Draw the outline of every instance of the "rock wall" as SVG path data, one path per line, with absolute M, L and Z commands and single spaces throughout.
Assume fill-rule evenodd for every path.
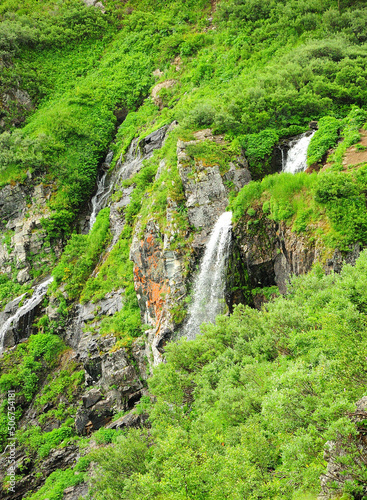
M 25 185 L 5 186 L 0 192 L 0 208 L 1 230 L 3 237 L 3 242 L 0 246 L 0 273 L 6 274 L 11 277 L 15 268 L 17 275 L 17 281 L 22 284 L 31 281 L 35 271 L 47 265 L 51 266 L 61 253 L 61 244 L 56 242 L 51 249 L 46 232 L 42 226 L 41 219 L 49 217 L 49 211 L 47 207 L 47 202 L 51 193 L 52 186 L 46 187 L 42 184 L 32 186 L 30 181 Z
M 282 294 L 287 291 L 287 285 L 291 276 L 308 273 L 316 262 L 320 262 L 324 267 L 326 272 L 334 271 L 339 273 L 344 262 L 354 264 L 359 255 L 359 244 L 352 247 L 349 252 L 342 252 L 338 250 L 329 255 L 325 254 L 325 249 L 322 242 L 311 241 L 305 236 L 296 233 L 283 222 L 278 223 L 267 218 L 263 211 L 259 209 L 254 217 L 246 215 L 234 226 L 234 235 L 240 250 L 241 259 L 247 270 L 251 288 L 277 286 Z
M 231 182 L 237 192 L 246 184 L 250 182 L 251 178 L 247 163 L 244 157 L 238 157 L 235 162 L 231 162 L 229 171 L 224 174 L 221 174 L 219 165 L 208 165 L 202 160 L 191 158 L 187 152 L 187 147 L 198 143 L 203 140 L 211 140 L 219 143 L 223 141 L 223 136 L 213 136 L 210 130 L 204 130 L 197 134 L 198 140 L 186 142 L 179 140 L 177 146 L 178 168 L 184 189 L 189 222 L 194 226 L 197 231 L 193 244 L 194 249 L 196 247 L 202 248 L 205 244 L 212 229 L 219 216 L 224 212 L 228 204 L 228 198 L 229 192 L 228 183 Z
M 70 301 L 62 286 L 58 290 L 68 304 L 68 318 L 61 318 L 56 295 L 50 297 L 46 312 L 50 320 L 58 323 L 57 331 L 71 348 L 69 352 L 70 360 L 84 370 L 85 382 L 78 397 L 75 419 L 75 429 L 79 435 L 89 435 L 101 427 L 116 428 L 143 425 L 145 417 L 129 413 L 113 422 L 113 417 L 119 412 L 129 412 L 146 392 L 146 383 L 151 367 L 163 362 L 165 345 L 179 334 L 183 324 L 187 298 L 196 268 L 214 225 L 227 206 L 231 189 L 238 191 L 252 179 L 244 156 L 235 157 L 224 171 L 216 164 L 190 156 L 190 146 L 208 140 L 225 145 L 223 136 L 214 136 L 209 129 L 196 134 L 194 141 L 177 141 L 177 166 L 184 193 L 184 205 L 187 215 L 187 229 L 178 228 L 176 217 L 178 211 L 183 209 L 169 198 L 163 223 L 152 216 L 143 222 L 140 218 L 135 225 L 129 257 L 134 262 L 134 284 L 143 323 L 148 326 L 144 335 L 134 341 L 131 349 L 122 348 L 114 335 L 100 336 L 101 319 L 111 317 L 123 308 L 124 289 L 113 290 L 97 301 L 80 304 Z M 322 247 L 294 233 L 284 224 L 271 221 L 262 214 L 257 214 L 257 224 L 247 214 L 235 226 L 228 273 L 226 299 L 230 312 L 236 303 L 251 303 L 249 289 L 259 287 L 276 285 L 285 293 L 289 276 L 308 272 L 314 263 L 324 258 Z M 30 282 L 32 268 L 52 262 L 52 253 L 40 220 L 48 215 L 47 203 L 51 190 L 41 184 L 36 186 L 8 186 L 0 191 L 0 219 L 8 221 L 1 228 L 8 236 L 0 250 L 0 272 L 12 274 L 16 268 L 18 283 Z M 96 276 L 100 266 L 116 244 L 125 226 L 125 209 L 131 200 L 135 184 L 123 185 L 123 181 L 131 180 L 154 150 L 161 148 L 174 125 L 157 130 L 141 141 L 134 140 L 125 158 L 121 157 L 107 177 L 107 189 L 110 195 L 106 202 L 110 209 L 110 227 L 112 239 L 91 276 Z M 42 469 L 45 478 L 55 467 L 65 468 L 73 464 L 77 457 L 75 448 L 57 450 L 48 458 L 49 470 Z M 31 464 L 24 478 L 24 491 L 41 485 Z M 340 270 L 344 255 L 337 251 L 323 262 L 327 269 Z M 10 303 L 0 315 L 0 323 L 13 314 L 22 298 Z M 24 417 L 37 426 L 38 416 L 29 409 Z M 167 167 L 164 158 L 159 164 L 156 182 Z M 346 257 L 352 263 L 358 255 L 357 246 Z M 86 231 L 89 219 L 85 215 L 79 226 Z M 64 498 L 73 498 L 79 491 L 71 489 Z M 184 244 L 174 247 L 177 235 Z M 61 246 L 56 251 L 56 257 L 60 254 Z M 85 492 L 85 484 L 80 491 Z
M 186 142 L 178 139 L 177 148 L 177 165 L 184 191 L 188 222 L 195 230 L 194 240 L 179 251 L 171 249 L 171 243 L 179 230 L 174 222 L 174 213 L 178 208 L 174 201 L 169 200 L 165 218 L 166 224 L 164 228 L 160 227 L 158 221 L 151 219 L 146 225 L 141 236 L 141 225 L 136 225 L 130 256 L 134 263 L 134 280 L 143 322 L 152 326 L 146 332 L 147 344 L 146 355 L 153 366 L 162 362 L 165 344 L 175 336 L 181 327 L 182 319 L 175 318 L 175 310 L 186 307 L 184 302 L 189 290 L 190 278 L 185 270 L 188 259 L 192 275 L 213 227 L 219 217 L 225 210 L 228 204 L 229 182 L 237 191 L 252 179 L 243 156 L 235 159 L 226 173 L 222 174 L 219 165 L 206 165 L 204 161 L 191 158 L 187 151 L 187 146 L 199 143 L 204 140 L 223 142 L 223 136 L 214 136 L 209 129 L 196 134 L 197 140 Z M 182 239 L 188 241 L 190 234 L 181 234 Z M 157 175 L 166 167 L 163 161 Z

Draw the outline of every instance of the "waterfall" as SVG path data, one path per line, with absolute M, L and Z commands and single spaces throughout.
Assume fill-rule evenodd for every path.
M 124 227 L 125 222 L 120 212 L 122 208 L 128 205 L 133 186 L 125 187 L 121 186 L 124 180 L 131 179 L 143 167 L 143 161 L 151 157 L 155 149 L 161 148 L 166 135 L 167 125 L 141 140 L 137 138 L 132 141 L 123 161 L 123 156 L 119 159 L 113 172 L 108 172 L 113 158 L 113 152 L 109 151 L 102 165 L 103 174 L 97 182 L 97 191 L 91 200 L 91 211 L 89 223 L 89 232 L 92 228 L 100 210 L 108 205 L 112 192 L 116 189 L 122 189 L 122 198 L 118 201 L 110 203 L 111 210 L 110 217 L 110 222 L 113 239 L 105 254 L 109 253 L 117 242 Z M 29 336 L 37 306 L 41 303 L 53 278 L 49 278 L 34 288 L 32 297 L 25 300 L 23 305 L 13 314 L 13 310 L 9 313 L 0 313 L 0 356 L 5 348 L 4 342 L 8 333 L 16 335 L 17 331 L 21 331 L 20 335 Z M 76 330 L 82 330 L 82 320 L 79 307 L 77 314 Z M 19 304 L 24 296 L 20 296 L 9 303 Z M 92 276 L 97 274 L 96 268 Z
M 194 339 L 200 331 L 200 325 L 204 322 L 209 322 L 214 323 L 216 316 L 224 312 L 225 278 L 231 240 L 231 228 L 232 212 L 225 212 L 220 216 L 213 229 L 206 247 L 204 255 L 200 265 L 199 273 L 195 281 L 194 288 L 193 300 L 188 312 L 188 320 L 184 328 L 183 334 L 190 340 Z
M 97 183 L 97 191 L 91 201 L 92 209 L 90 217 L 89 228 L 89 232 L 93 226 L 96 221 L 97 216 L 100 210 L 105 207 L 112 189 L 113 185 L 111 182 L 106 185 L 108 170 L 102 176 Z M 112 161 L 113 157 L 113 152 L 109 150 L 103 165 L 107 170 L 110 165 Z
M 53 278 L 51 277 L 39 284 L 34 290 L 33 294 L 30 298 L 25 300 L 22 306 L 18 308 L 14 315 L 7 319 L 4 324 L 0 328 L 0 354 L 2 353 L 4 346 L 4 342 L 5 336 L 9 329 L 16 330 L 18 326 L 20 319 L 26 317 L 28 314 L 27 323 L 25 330 L 26 335 L 29 335 L 32 325 L 33 317 L 32 313 L 36 307 L 40 304 L 44 296 L 46 295 L 48 287 L 53 280 Z
M 283 148 L 280 148 L 281 154 L 282 170 L 283 171 L 285 167 L 285 153 Z
M 303 134 L 296 139 L 292 140 L 289 144 L 290 146 L 284 160 L 284 153 L 282 149 L 282 171 L 294 174 L 306 170 L 307 166 L 307 150 L 314 132 L 310 134 L 310 133 Z

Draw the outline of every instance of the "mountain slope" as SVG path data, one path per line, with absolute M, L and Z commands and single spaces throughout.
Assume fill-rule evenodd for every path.
M 155 1 L 135 0 L 101 2 L 6 0 L 0 5 L 0 233 L 0 281 L 1 395 L 0 444 L 4 450 L 10 437 L 7 410 L 15 390 L 16 424 L 15 489 L 5 453 L 2 459 L 3 498 L 69 499 L 89 494 L 95 499 L 140 498 L 317 498 L 321 475 L 323 499 L 334 495 L 329 475 L 336 473 L 335 496 L 362 499 L 366 496 L 364 407 L 366 354 L 364 282 L 367 235 L 365 134 L 366 108 L 367 9 L 364 1 L 304 0 Z M 227 209 L 233 210 L 233 231 L 222 309 L 232 313 L 203 328 L 204 334 L 192 342 L 178 341 L 186 321 L 198 264 L 217 219 Z M 308 151 L 308 169 L 295 175 L 282 173 L 282 154 L 300 134 L 314 132 Z M 34 307 L 21 309 L 51 275 L 53 281 Z

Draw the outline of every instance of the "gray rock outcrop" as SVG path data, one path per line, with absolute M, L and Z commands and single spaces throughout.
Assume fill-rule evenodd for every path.
M 184 189 L 189 222 L 199 231 L 193 243 L 194 247 L 203 247 L 215 223 L 219 217 L 225 210 L 228 204 L 228 193 L 229 195 L 228 183 L 232 183 L 237 192 L 252 179 L 248 168 L 246 160 L 242 157 L 238 157 L 236 162 L 231 162 L 229 171 L 221 175 L 219 164 L 207 165 L 203 160 L 191 158 L 187 152 L 187 146 L 198 144 L 201 140 L 222 141 L 222 137 L 213 136 L 210 130 L 201 131 L 197 136 L 199 140 L 186 142 L 179 140 L 177 146 L 178 168 Z
M 314 263 L 321 261 L 325 250 L 322 242 L 310 242 L 306 236 L 293 232 L 291 227 L 287 226 L 285 222 L 276 222 L 267 218 L 261 209 L 253 216 L 245 215 L 237 222 L 234 228 L 234 234 L 240 250 L 241 259 L 247 270 L 252 288 L 273 286 L 277 285 L 281 293 L 285 293 L 290 276 L 304 274 L 310 271 Z M 354 264 L 359 254 L 359 245 L 355 245 L 349 252 L 342 252 L 336 249 L 325 264 L 325 272 L 331 271 L 340 272 L 344 262 Z

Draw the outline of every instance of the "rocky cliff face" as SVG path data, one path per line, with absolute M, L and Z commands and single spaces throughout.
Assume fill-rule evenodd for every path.
M 339 273 L 344 262 L 354 264 L 359 255 L 359 245 L 355 245 L 349 252 L 343 252 L 336 250 L 331 254 L 326 254 L 324 246 L 321 241 L 310 241 L 306 236 L 296 233 L 284 222 L 279 223 L 268 219 L 260 208 L 254 216 L 245 215 L 234 227 L 234 234 L 240 253 L 240 258 L 248 273 L 250 288 L 278 286 L 280 293 L 286 293 L 287 285 L 291 276 L 308 273 L 314 264 L 318 262 L 322 264 L 326 272 L 334 271 Z
M 251 175 L 245 157 L 238 157 L 231 163 L 227 172 L 221 174 L 219 165 L 208 163 L 200 159 L 191 158 L 187 151 L 188 147 L 199 143 L 204 140 L 210 140 L 220 144 L 224 142 L 222 136 L 213 136 L 210 130 L 204 130 L 196 134 L 197 140 L 188 142 L 178 141 L 177 148 L 178 168 L 184 189 L 189 222 L 197 231 L 193 244 L 194 248 L 202 248 L 206 242 L 212 228 L 219 217 L 225 210 L 228 204 L 229 186 L 231 184 L 236 192 L 251 180 Z
M 3 243 L 0 247 L 0 272 L 11 277 L 15 271 L 17 281 L 22 284 L 31 281 L 37 272 L 42 273 L 45 266 L 50 266 L 55 262 L 61 251 L 60 244 L 55 244 L 51 247 L 41 221 L 48 217 L 47 201 L 50 196 L 52 186 L 47 187 L 43 184 L 32 185 L 31 178 L 25 185 L 5 186 L 0 192 L 0 214 L 3 237 Z
M 221 174 L 219 164 L 207 164 L 202 160 L 189 155 L 187 148 L 206 140 L 218 143 L 223 142 L 223 136 L 214 136 L 209 129 L 196 134 L 196 140 L 187 142 L 178 139 L 177 148 L 177 165 L 184 192 L 188 221 L 194 232 L 194 239 L 179 251 L 171 248 L 171 243 L 180 231 L 174 221 L 174 214 L 177 209 L 176 203 L 169 199 L 165 219 L 165 227 L 161 228 L 158 221 L 152 219 L 147 222 L 142 238 L 140 234 L 141 228 L 137 225 L 132 243 L 130 257 L 135 262 L 134 273 L 135 286 L 143 321 L 153 327 L 146 332 L 147 338 L 147 355 L 153 365 L 161 363 L 165 343 L 171 339 L 180 329 L 185 314 L 185 299 L 188 295 L 190 282 L 187 277 L 186 264 L 189 263 L 191 273 L 203 251 L 205 244 L 216 221 L 228 206 L 229 184 L 237 191 L 252 179 L 245 158 L 239 157 L 234 159 L 227 172 Z M 188 241 L 191 232 L 180 236 Z M 182 315 L 175 314 L 180 307 Z M 163 163 L 159 169 L 165 168 Z

